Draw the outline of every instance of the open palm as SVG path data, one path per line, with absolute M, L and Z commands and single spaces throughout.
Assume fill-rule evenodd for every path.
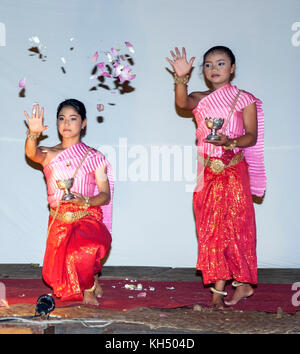
M 173 60 L 173 61 L 167 57 L 166 60 L 170 63 L 178 77 L 180 77 L 190 73 L 191 70 L 195 59 L 195 57 L 193 57 L 188 61 L 186 57 L 186 51 L 184 47 L 182 49 L 182 55 L 180 52 L 178 48 L 176 46 L 175 50 L 176 54 L 171 50 L 170 52 L 172 56 Z
M 26 117 L 29 130 L 32 134 L 39 134 L 43 132 L 48 129 L 48 126 L 44 126 L 43 122 L 44 114 L 44 109 L 43 107 L 39 113 L 39 105 L 37 104 L 33 106 L 32 118 L 31 116 L 30 118 L 28 114 L 25 110 L 24 113 Z

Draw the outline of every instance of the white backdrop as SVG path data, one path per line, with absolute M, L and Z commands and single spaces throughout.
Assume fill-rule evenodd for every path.
M 263 204 L 256 206 L 258 267 L 300 267 L 299 208 L 299 131 L 297 124 L 299 118 L 300 0 L 254 0 L 250 1 L 230 0 L 171 0 L 51 0 L 0 0 L 0 117 L 1 121 L 0 142 L 1 161 L 0 192 L 0 263 L 43 263 L 48 216 L 45 181 L 41 170 L 32 165 L 24 156 L 25 127 L 23 110 L 30 110 L 33 102 L 38 102 L 45 107 L 45 123 L 49 125 L 46 140 L 41 144 L 50 146 L 58 143 L 55 114 L 58 103 L 67 98 L 77 98 L 86 104 L 88 116 L 88 127 L 84 142 L 105 152 L 113 164 L 116 177 L 114 204 L 112 249 L 106 265 L 194 267 L 197 255 L 197 245 L 192 206 L 192 188 L 195 178 L 195 126 L 192 119 L 185 119 L 174 107 L 173 83 L 165 58 L 175 46 L 185 46 L 189 57 L 196 56 L 195 68 L 189 84 L 190 91 L 206 89 L 199 69 L 203 53 L 214 45 L 226 45 L 232 49 L 237 59 L 237 70 L 233 84 L 254 94 L 263 101 L 265 114 L 265 158 L 267 173 L 267 191 Z M 133 92 L 122 94 L 101 89 L 91 91 L 92 56 L 97 50 L 100 54 L 120 45 L 123 50 L 125 41 L 130 41 L 135 47 L 133 71 L 136 77 L 132 82 Z M 27 51 L 32 44 L 28 39 L 37 35 L 47 56 L 44 61 Z M 18 81 L 26 76 L 26 97 L 19 97 Z M 104 103 L 105 110 L 99 114 L 96 108 L 97 103 Z

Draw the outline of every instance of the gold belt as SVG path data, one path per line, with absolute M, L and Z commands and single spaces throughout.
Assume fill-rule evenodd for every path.
M 50 211 L 50 215 L 56 219 L 63 222 L 70 223 L 74 222 L 88 215 L 89 215 L 89 211 L 83 210 L 81 210 L 73 212 L 68 211 L 63 213 L 60 213 L 51 208 Z
M 228 165 L 224 164 L 224 162 L 220 159 L 216 159 L 210 160 L 209 158 L 205 159 L 205 166 L 211 167 L 210 168 L 211 170 L 216 173 L 220 173 L 224 171 L 225 168 L 228 168 L 236 165 L 243 160 L 244 156 L 242 152 L 237 154 L 231 159 L 231 160 Z

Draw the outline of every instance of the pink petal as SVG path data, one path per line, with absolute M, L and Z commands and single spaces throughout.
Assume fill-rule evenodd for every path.
M 128 48 L 128 49 L 131 53 L 135 53 L 133 46 L 130 42 L 126 41 L 128 42 L 125 42 L 125 43 Z
M 97 110 L 100 112 L 104 110 L 104 105 L 102 104 L 97 104 Z
M 23 78 L 19 81 L 19 87 L 22 88 L 26 88 L 26 80 L 27 79 Z
M 97 50 L 92 57 L 92 62 L 96 62 L 97 61 L 99 56 Z
M 105 63 L 103 62 L 101 62 L 97 64 L 97 67 L 102 70 L 106 69 L 105 68 Z
M 118 53 L 116 49 L 115 48 L 111 48 L 112 53 L 116 59 L 118 57 Z
M 112 76 L 107 72 L 103 72 L 101 76 L 105 76 L 105 77 L 109 78 Z
M 138 298 L 145 297 L 147 296 L 147 293 L 146 292 L 142 292 L 137 295 Z

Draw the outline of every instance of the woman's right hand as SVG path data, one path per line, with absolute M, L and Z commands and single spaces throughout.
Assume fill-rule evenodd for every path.
M 29 116 L 25 110 L 24 113 L 26 117 L 29 130 L 30 133 L 33 134 L 38 134 L 42 133 L 49 128 L 48 127 L 43 125 L 44 112 L 44 108 L 43 107 L 39 113 L 39 104 L 34 104 L 31 118 Z
M 187 75 L 185 74 L 189 74 L 192 68 L 195 58 L 196 57 L 192 57 L 189 62 L 187 61 L 185 48 L 183 46 L 182 51 L 182 55 L 181 55 L 179 50 L 176 46 L 175 50 L 176 54 L 171 50 L 170 52 L 173 58 L 173 61 L 168 58 L 165 59 L 170 63 L 178 77 L 181 77 Z

